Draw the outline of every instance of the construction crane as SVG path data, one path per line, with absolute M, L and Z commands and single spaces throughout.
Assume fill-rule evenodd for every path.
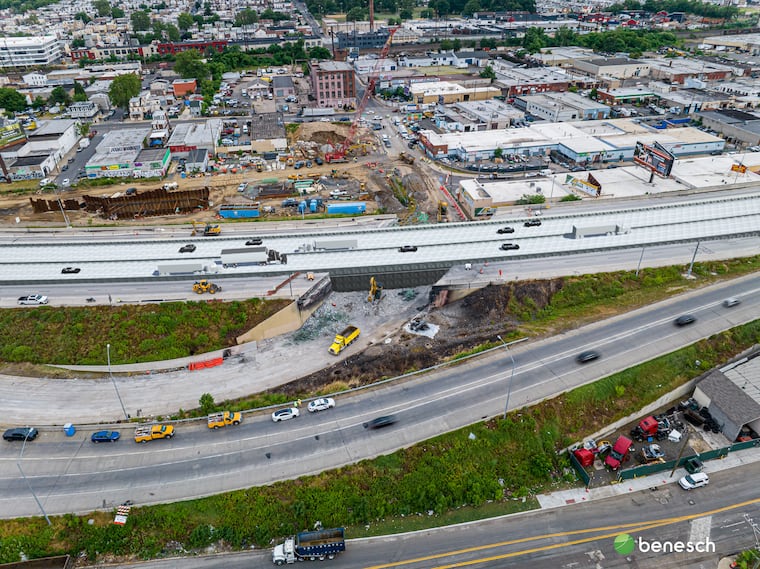
M 325 162 L 347 162 L 346 154 L 349 148 L 353 145 L 362 115 L 369 100 L 374 94 L 375 87 L 377 80 L 377 72 L 383 60 L 387 57 L 392 41 L 393 37 L 399 27 L 389 28 L 389 35 L 373 68 L 368 76 L 368 83 L 361 101 L 357 108 L 354 120 L 351 124 L 348 135 L 343 142 L 333 152 L 325 153 Z

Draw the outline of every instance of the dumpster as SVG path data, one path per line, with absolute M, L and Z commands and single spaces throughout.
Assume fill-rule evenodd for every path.
M 691 457 L 685 462 L 684 466 L 688 473 L 693 474 L 701 472 L 703 468 L 703 463 L 699 458 L 695 457 Z

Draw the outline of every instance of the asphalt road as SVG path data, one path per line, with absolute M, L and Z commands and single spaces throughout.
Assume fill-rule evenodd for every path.
M 691 569 L 716 568 L 719 558 L 755 545 L 752 528 L 745 517 L 760 520 L 760 500 L 753 482 L 760 474 L 760 464 L 756 464 L 713 474 L 709 486 L 688 493 L 671 484 L 608 499 L 407 534 L 349 541 L 345 552 L 329 563 L 331 569 L 436 569 L 470 567 L 477 569 L 529 568 L 536 569 L 606 569 L 619 568 L 650 569 Z M 265 551 L 164 560 L 120 565 L 124 569 L 214 568 L 239 569 L 271 567 L 271 551 Z M 614 538 L 623 532 L 648 542 L 669 542 L 714 543 L 714 551 L 706 554 L 641 552 L 638 548 L 628 556 L 618 555 L 613 546 Z
M 510 393 L 510 408 L 516 408 L 610 374 L 691 343 L 716 332 L 754 319 L 760 310 L 760 274 L 738 281 L 705 289 L 549 339 L 514 346 L 509 354 L 499 348 L 487 357 L 401 383 L 386 384 L 349 396 L 337 397 L 336 409 L 274 425 L 265 414 L 249 415 L 242 426 L 211 433 L 204 425 L 180 424 L 176 438 L 138 446 L 130 442 L 128 430 L 123 441 L 113 445 L 90 445 L 86 429 L 69 439 L 58 431 L 44 431 L 39 439 L 27 445 L 22 463 L 27 476 L 49 513 L 80 512 L 111 507 L 128 499 L 140 504 L 167 502 L 294 478 L 370 458 L 498 414 L 504 410 L 506 394 Z M 11 517 L 36 514 L 38 510 L 23 480 L 18 477 L 18 445 L 0 445 L 0 516 Z M 178 393 L 207 388 L 201 376 L 171 375 L 172 382 L 155 381 L 149 376 L 122 386 L 121 397 L 131 402 L 158 399 L 177 402 Z M 88 385 L 72 381 L 41 384 L 45 397 L 58 393 L 56 409 L 92 405 Z M 250 377 L 245 363 L 215 369 L 213 380 L 223 388 L 237 379 Z M 366 431 L 363 424 L 375 417 L 395 413 L 399 423 L 381 431 Z M 36 392 L 17 388 L 1 398 L 12 406 L 38 400 Z M 602 352 L 601 360 L 579 367 L 574 356 L 591 347 Z M 673 318 L 687 312 L 695 314 L 699 321 L 685 328 L 674 327 Z M 744 298 L 738 310 L 722 308 L 721 301 L 729 296 Z M 256 391 L 249 380 L 248 391 Z

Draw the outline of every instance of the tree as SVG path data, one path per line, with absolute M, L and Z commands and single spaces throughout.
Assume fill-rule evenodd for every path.
M 553 45 L 560 46 L 569 46 L 576 45 L 576 41 L 577 35 L 574 31 L 569 28 L 565 26 L 561 26 L 554 35 L 554 40 Z
M 200 83 L 209 76 L 209 68 L 201 59 L 201 54 L 196 50 L 187 50 L 176 55 L 174 71 L 184 78 L 195 78 Z
M 346 14 L 346 21 L 359 21 L 365 19 L 365 15 L 366 11 L 364 7 L 358 6 L 350 9 Z
M 118 7 L 112 7 L 111 12 L 111 17 L 114 19 L 120 18 L 124 18 L 125 16 L 125 12 L 122 8 Z
M 502 158 L 503 156 L 503 150 L 501 147 L 497 147 L 494 151 L 493 154 L 493 158 Z
M 178 15 L 177 21 L 177 25 L 180 30 L 185 31 L 192 27 L 194 23 L 193 16 L 187 12 L 183 12 Z
M 27 107 L 26 98 L 20 93 L 14 89 L 6 88 L 0 88 L 0 108 L 2 108 L 9 112 L 18 112 L 22 111 Z
M 90 23 L 91 19 L 86 13 L 82 12 L 79 12 L 74 15 L 74 19 L 82 21 L 85 24 Z
M 103 17 L 107 16 L 111 14 L 111 6 L 108 0 L 93 0 L 92 5 L 98 16 L 99 17 Z
M 67 91 L 63 87 L 59 86 L 53 89 L 49 98 L 47 102 L 51 105 L 57 104 L 64 105 L 68 105 L 71 103 L 71 99 Z
M 176 42 L 180 41 L 180 32 L 178 28 L 170 23 L 165 25 L 165 30 L 168 37 L 169 41 Z
M 150 17 L 148 13 L 144 11 L 139 10 L 132 13 L 130 18 L 132 25 L 134 31 L 145 31 L 149 29 L 151 24 Z
M 483 78 L 487 78 L 492 80 L 496 79 L 496 75 L 494 70 L 493 69 L 490 65 L 487 65 L 480 73 L 480 77 Z
M 236 14 L 234 22 L 234 25 L 240 27 L 244 26 L 251 25 L 259 21 L 259 17 L 258 13 L 254 10 L 250 8 L 245 8 Z
M 541 48 L 548 46 L 548 39 L 543 29 L 535 27 L 531 27 L 526 31 L 522 45 L 524 49 L 530 53 L 535 53 L 540 52 Z
M 74 84 L 74 95 L 73 100 L 76 102 L 83 102 L 89 100 L 83 86 L 79 82 L 75 81 Z
M 320 46 L 315 46 L 309 49 L 308 54 L 309 59 L 315 59 L 319 60 L 330 59 L 332 58 L 332 54 L 327 48 Z
M 76 49 L 85 47 L 85 42 L 83 38 L 76 38 L 72 40 L 70 45 L 72 49 Z
M 32 107 L 36 110 L 42 109 L 45 105 L 46 103 L 44 99 L 38 95 L 36 97 L 32 103 Z
M 90 124 L 90 123 L 85 122 L 83 123 L 79 122 L 81 123 L 77 123 L 76 130 L 78 135 L 82 137 L 85 137 L 89 135 L 91 125 Z
M 462 11 L 462 15 L 467 16 L 471 16 L 472 14 L 481 10 L 481 6 L 479 0 L 468 0 L 464 6 Z
M 133 73 L 118 76 L 114 78 L 109 89 L 109 97 L 112 104 L 118 107 L 125 109 L 129 108 L 129 100 L 134 97 L 139 95 L 141 90 L 141 78 L 137 75 Z

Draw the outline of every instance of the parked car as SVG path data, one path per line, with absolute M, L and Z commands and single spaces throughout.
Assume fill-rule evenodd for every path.
M 532 219 L 525 222 L 524 225 L 526 227 L 541 226 L 542 224 L 541 220 L 537 219 Z
M 80 268 L 76 267 L 66 267 L 61 270 L 62 275 L 63 274 L 78 274 L 81 270 Z
M 279 410 L 272 413 L 272 418 L 273 422 L 278 422 L 298 417 L 300 413 L 298 408 L 294 407 Z
M 247 187 L 247 183 L 245 182 L 242 183 L 238 185 L 237 191 L 241 193 L 245 191 Z
M 324 162 L 322 158 L 318 157 L 316 158 L 315 159 L 315 163 L 318 165 L 323 165 Z
M 416 252 L 418 248 L 416 246 L 406 245 L 401 247 L 397 250 L 400 252 Z
M 723 303 L 722 303 L 724 307 L 732 307 L 736 306 L 741 303 L 740 299 L 735 297 L 731 297 L 723 301 Z
M 503 227 L 497 230 L 498 235 L 499 234 L 510 234 L 515 232 L 514 228 L 510 227 Z
M 690 490 L 704 486 L 709 485 L 709 477 L 706 473 L 702 472 L 698 472 L 696 473 L 687 475 L 683 477 L 679 480 L 679 485 L 685 490 Z
M 14 428 L 6 430 L 3 435 L 3 439 L 7 441 L 33 441 L 38 435 L 38 431 L 36 428 L 28 427 L 22 427 L 20 428 Z
M 263 241 L 261 237 L 256 237 L 248 240 L 245 244 L 247 246 L 253 246 L 262 245 Z
M 397 421 L 394 415 L 384 416 L 378 417 L 369 422 L 365 424 L 365 428 L 371 429 L 375 429 L 384 427 L 392 425 Z
M 136 194 L 137 192 L 137 188 L 135 187 L 130 187 L 125 191 L 125 195 L 127 196 L 131 196 Z
M 598 359 L 600 356 L 599 352 L 592 350 L 589 350 L 582 352 L 575 358 L 578 363 L 587 363 L 594 360 Z
M 321 398 L 310 402 L 307 408 L 309 412 L 316 412 L 326 410 L 334 407 L 335 403 L 334 399 L 330 398 Z
M 61 171 L 67 171 L 69 166 L 68 164 L 64 164 L 61 169 Z
M 70 186 L 71 182 L 69 178 L 64 178 L 62 182 L 62 186 L 65 187 L 66 187 Z
M 696 316 L 689 314 L 684 315 L 680 316 L 674 321 L 675 325 L 680 327 L 685 326 L 691 324 L 696 321 Z
M 519 250 L 519 245 L 514 243 L 505 243 L 500 246 L 501 251 L 502 250 Z
M 93 443 L 110 442 L 114 442 L 118 441 L 120 437 L 120 433 L 117 431 L 112 431 L 104 430 L 96 432 L 91 435 L 91 440 Z
M 188 252 L 192 253 L 196 250 L 196 246 L 193 244 L 186 244 L 179 249 L 179 253 L 184 253 Z

